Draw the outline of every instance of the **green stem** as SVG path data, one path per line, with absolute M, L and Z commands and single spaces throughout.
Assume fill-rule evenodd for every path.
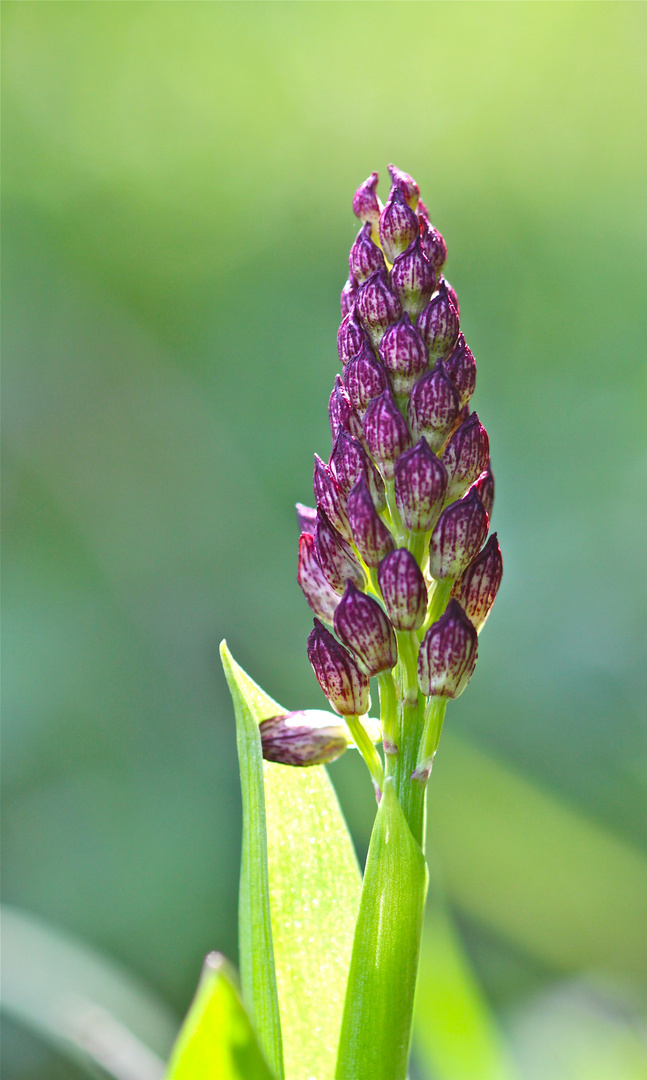
M 387 503 L 391 518 L 392 529 L 398 546 L 406 545 L 407 533 L 404 527 L 396 504 L 394 480 L 385 480 L 386 497 Z
M 415 780 L 421 787 L 425 787 L 431 771 L 434 756 L 439 744 L 447 705 L 447 698 L 441 697 L 431 697 L 428 702 L 425 712 L 425 725 L 420 747 L 420 752 L 414 775 Z
M 417 665 L 418 645 L 416 634 L 398 631 L 397 635 L 400 664 L 400 699 L 398 707 L 398 754 L 386 756 L 386 774 L 393 779 L 397 797 L 413 835 L 420 847 L 424 848 L 425 814 L 425 790 L 419 783 L 412 781 L 412 775 L 417 764 L 420 742 L 424 728 L 423 699 L 419 692 L 417 682 Z
M 362 723 L 357 715 L 344 717 L 354 742 L 361 754 L 370 772 L 376 788 L 382 793 L 384 782 L 384 776 L 382 762 Z
M 443 614 L 450 598 L 451 592 L 455 579 L 451 578 L 444 578 L 436 581 L 435 589 L 432 594 L 426 618 L 424 623 L 419 633 L 421 640 L 431 625 L 439 619 Z
M 381 724 L 384 748 L 386 756 L 398 752 L 399 733 L 398 728 L 397 694 L 392 672 L 388 670 L 380 673 L 377 677 L 380 701 Z

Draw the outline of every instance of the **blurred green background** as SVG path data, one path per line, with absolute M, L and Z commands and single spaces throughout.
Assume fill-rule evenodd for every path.
M 296 583 L 295 500 L 310 501 L 313 450 L 328 456 L 327 399 L 335 372 L 338 299 L 356 226 L 350 207 L 353 190 L 371 171 L 393 161 L 412 173 L 449 247 L 448 276 L 460 296 L 463 329 L 480 365 L 475 404 L 490 433 L 505 577 L 470 690 L 451 710 L 431 798 L 430 830 L 452 908 L 477 976 L 507 1031 L 526 1080 L 644 1077 L 635 1046 L 647 981 L 645 894 L 647 875 L 645 693 L 646 379 L 647 7 L 636 3 L 290 3 L 4 2 L 4 899 L 85 940 L 130 968 L 180 1015 L 187 1006 L 205 951 L 217 947 L 235 959 L 240 810 L 232 712 L 216 654 L 220 638 L 269 693 L 290 708 L 323 704 L 304 652 L 311 615 Z M 11 1025 L 5 1043 L 5 1080 L 72 1076 L 71 1067 Z M 348 755 L 330 770 L 362 853 L 373 814 L 371 790 L 358 760 Z

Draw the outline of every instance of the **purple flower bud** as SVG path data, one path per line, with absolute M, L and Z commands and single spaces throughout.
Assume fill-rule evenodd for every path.
M 363 430 L 360 416 L 353 407 L 347 390 L 340 376 L 336 374 L 333 390 L 330 397 L 328 409 L 330 426 L 333 442 L 341 429 L 342 429 L 361 441 L 363 437 Z
M 453 288 L 447 280 L 442 275 L 438 283 L 438 287 L 444 285 L 447 290 L 448 295 L 458 314 L 460 317 L 460 307 L 456 291 Z
M 416 531 L 425 532 L 433 528 L 443 507 L 447 485 L 447 474 L 444 466 L 429 447 L 426 441 L 423 437 L 417 445 L 403 454 L 395 464 L 394 473 L 396 503 L 402 519 L 407 528 Z
M 431 299 L 417 320 L 417 327 L 428 347 L 430 359 L 444 358 L 450 353 L 454 346 L 459 332 L 459 320 L 457 312 L 449 297 L 446 286 L 441 283 L 436 294 Z
M 319 563 L 332 588 L 340 595 L 344 592 L 346 582 L 350 580 L 360 589 L 366 585 L 365 575 L 355 555 L 349 545 L 331 523 L 322 509 L 318 507 L 314 538 L 316 555 Z
M 361 283 L 369 278 L 372 274 L 386 269 L 383 253 L 371 238 L 371 222 L 366 222 L 360 230 L 350 252 L 349 259 L 349 265 L 351 276 L 355 278 L 357 283 Z
M 379 177 L 377 172 L 373 172 L 358 188 L 353 198 L 353 211 L 362 223 L 371 222 L 377 225 L 381 211 L 381 205 L 376 192 Z
M 478 640 L 476 630 L 457 601 L 451 599 L 444 615 L 430 627 L 421 645 L 418 660 L 418 680 L 421 691 L 426 696 L 457 698 L 466 687 L 473 673 L 477 661 Z
M 353 406 L 362 416 L 370 400 L 381 393 L 389 385 L 385 367 L 377 360 L 370 344 L 366 342 L 357 354 L 348 361 L 344 369 L 343 380 Z
M 342 290 L 340 298 L 340 303 L 342 319 L 346 317 L 350 312 L 354 304 L 357 292 L 357 283 L 351 275 L 349 277 Z
M 377 567 L 383 557 L 395 547 L 391 533 L 378 515 L 365 480 L 360 476 L 348 496 L 347 513 L 355 545 L 368 567 Z
M 369 680 L 359 668 L 351 655 L 316 618 L 314 628 L 307 638 L 307 654 L 317 679 L 324 693 L 335 709 L 342 715 L 364 715 L 369 709 Z
M 453 500 L 461 497 L 480 476 L 488 463 L 489 455 L 489 439 L 486 431 L 480 421 L 475 411 L 463 421 L 453 434 L 442 455 L 442 460 L 447 470 L 448 479 L 447 500 Z
M 363 421 L 367 446 L 371 455 L 381 468 L 387 479 L 392 479 L 394 464 L 403 452 L 411 446 L 411 438 L 408 427 L 397 406 L 390 390 L 386 389 L 383 393 L 369 403 Z
M 355 656 L 361 669 L 369 676 L 374 676 L 385 670 L 393 668 L 397 661 L 397 646 L 394 631 L 388 618 L 380 606 L 374 599 L 359 591 L 350 581 L 335 612 L 335 630 L 341 641 L 351 649 Z
M 418 236 L 403 253 L 397 256 L 393 264 L 390 275 L 391 286 L 406 311 L 415 319 L 421 312 L 431 297 L 436 284 L 436 275 L 432 266 L 423 252 L 420 235 Z
M 491 518 L 494 500 L 495 484 L 490 462 L 488 462 L 487 467 L 478 479 L 473 486 L 478 493 L 489 517 Z
M 422 573 L 413 555 L 405 548 L 399 548 L 384 557 L 378 568 L 378 579 L 387 612 L 391 622 L 398 631 L 415 631 L 423 624 L 427 606 L 427 590 Z
M 446 372 L 458 390 L 462 407 L 468 402 L 474 391 L 476 379 L 476 364 L 472 352 L 466 344 L 464 335 L 460 334 L 452 351 L 445 361 Z
M 406 249 L 420 233 L 420 227 L 418 219 L 415 213 L 407 203 L 403 189 L 397 186 L 392 188 L 389 198 L 379 220 L 379 234 L 383 250 L 389 262 L 393 263 L 398 255 Z
M 314 529 L 316 521 L 316 509 L 297 502 L 296 505 L 297 520 L 300 531 L 314 535 Z
M 458 390 L 448 375 L 443 361 L 438 360 L 433 370 L 420 378 L 413 388 L 408 407 L 408 420 L 414 439 L 425 438 L 436 454 L 441 450 L 456 424 L 460 411 L 460 398 Z
M 485 623 L 492 607 L 501 582 L 503 570 L 502 558 L 496 533 L 493 533 L 477 556 L 469 565 L 452 589 L 452 594 L 460 603 L 478 632 Z
M 329 464 L 343 494 L 347 494 L 355 483 L 359 476 L 363 476 L 367 483 L 376 508 L 380 511 L 386 506 L 385 488 L 382 478 L 370 460 L 363 446 L 355 439 L 348 435 L 345 431 L 341 430 L 334 444 Z
M 345 507 L 345 500 L 338 483 L 329 466 L 315 454 L 315 463 L 313 477 L 313 487 L 318 507 L 323 510 L 332 524 L 347 541 L 352 538 Z M 314 526 L 316 522 L 316 511 L 315 509 L 312 527 L 304 530 L 314 534 Z
M 431 536 L 429 560 L 429 572 L 436 579 L 459 577 L 480 549 L 487 534 L 489 519 L 477 492 L 472 490 L 463 498 L 449 505 L 441 514 Z
M 338 722 L 334 715 L 320 710 L 301 710 L 266 719 L 259 724 L 263 756 L 265 760 L 291 766 L 303 767 L 329 763 L 341 756 L 348 747 L 349 740 L 346 726 Z
M 421 230 L 421 241 L 422 249 L 430 264 L 436 276 L 438 277 L 447 258 L 447 249 L 445 241 L 440 232 L 433 227 L 426 216 L 420 215 L 419 211 Z
M 338 354 L 343 365 L 353 356 L 358 353 L 364 342 L 368 341 L 367 335 L 361 325 L 357 316 L 357 309 L 356 305 L 342 320 L 337 336 Z
M 428 368 L 428 355 L 426 346 L 418 332 L 412 324 L 408 312 L 401 319 L 386 330 L 379 347 L 379 353 L 389 373 L 392 387 L 395 393 L 401 396 L 408 395 L 419 376 Z
M 310 606 L 314 613 L 329 624 L 333 623 L 334 612 L 339 602 L 339 597 L 335 592 L 325 576 L 316 555 L 314 538 L 312 534 L 302 533 L 299 542 L 299 555 L 297 580 Z
M 386 328 L 392 323 L 398 320 L 403 312 L 399 301 L 390 288 L 386 271 L 381 271 L 374 274 L 359 287 L 356 303 L 356 309 L 362 325 L 369 335 L 374 344 L 378 344 Z
M 388 170 L 394 187 L 399 187 L 402 191 L 409 206 L 415 211 L 419 201 L 419 186 L 411 176 L 390 163 Z

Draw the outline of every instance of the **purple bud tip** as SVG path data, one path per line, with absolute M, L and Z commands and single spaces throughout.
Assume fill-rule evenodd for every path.
M 422 249 L 434 272 L 437 277 L 439 276 L 447 257 L 447 249 L 445 241 L 440 232 L 433 227 L 426 216 L 420 215 L 421 229 L 421 241 Z M 455 305 L 458 312 L 457 302 Z
M 314 537 L 316 556 L 325 576 L 335 592 L 341 595 L 349 579 L 360 589 L 366 585 L 365 575 L 355 555 L 349 545 L 334 527 L 321 507 L 318 507 Z
M 366 443 L 371 454 L 381 467 L 387 479 L 393 479 L 393 467 L 400 455 L 411 446 L 411 436 L 407 425 L 398 408 L 391 392 L 389 388 L 369 403 L 363 420 Z
M 371 222 L 366 222 L 360 230 L 350 252 L 349 259 L 349 265 L 351 276 L 355 278 L 357 282 L 361 283 L 369 278 L 372 274 L 386 269 L 383 253 L 371 238 Z
M 459 320 L 457 311 L 450 299 L 446 286 L 441 282 L 437 292 L 431 299 L 419 317 L 417 323 L 418 329 L 427 345 L 431 360 L 447 357 L 455 345 L 459 331 Z
M 316 498 L 317 506 L 323 510 L 333 525 L 346 540 L 351 540 L 351 534 L 345 507 L 345 501 L 338 483 L 328 465 L 315 454 L 315 463 L 313 475 L 313 487 Z M 316 521 L 316 511 L 314 511 L 315 520 L 311 529 L 303 530 L 311 532 L 314 536 L 314 525 Z
M 469 565 L 453 588 L 452 594 L 459 602 L 478 632 L 482 629 L 493 606 L 502 578 L 503 566 L 501 553 L 496 533 L 493 533 L 476 557 Z
M 394 165 L 390 163 L 388 170 L 394 187 L 399 187 L 402 191 L 408 203 L 412 210 L 416 210 L 419 200 L 419 186 L 411 176 Z
M 342 319 L 348 315 L 352 309 L 355 302 L 358 287 L 357 282 L 350 275 L 342 290 L 340 298 L 340 303 Z
M 383 510 L 386 504 L 384 483 L 360 442 L 341 430 L 334 444 L 329 465 L 343 494 L 347 494 L 355 483 L 359 476 L 363 476 L 367 483 L 376 507 L 379 511 Z
M 433 528 L 443 507 L 447 485 L 447 475 L 445 467 L 432 451 L 423 437 L 417 445 L 403 454 L 395 464 L 394 475 L 396 504 L 402 519 L 408 529 L 421 532 L 425 532 Z
M 431 536 L 429 560 L 429 572 L 436 579 L 459 577 L 474 557 L 482 545 L 487 534 L 489 519 L 477 492 L 472 489 L 464 498 L 449 505 L 441 514 Z
M 370 222 L 378 224 L 381 208 L 377 193 L 377 186 L 379 177 L 377 172 L 373 172 L 358 188 L 353 198 L 353 211 L 362 223 Z
M 427 605 L 427 590 L 422 573 L 413 555 L 406 548 L 400 548 L 386 555 L 379 564 L 378 579 L 387 612 L 391 622 L 396 629 L 402 631 L 416 631 L 424 621 Z
M 418 660 L 418 680 L 421 691 L 426 696 L 457 698 L 466 687 L 473 673 L 477 659 L 478 641 L 476 631 L 457 600 L 451 599 L 445 613 L 428 631 L 421 645 Z
M 417 216 L 408 204 L 402 188 L 396 185 L 391 191 L 389 198 L 379 220 L 379 232 L 381 244 L 387 259 L 391 263 L 419 236 L 420 228 Z
M 474 392 L 476 380 L 476 364 L 472 352 L 466 344 L 464 336 L 460 334 L 454 347 L 445 362 L 447 374 L 457 388 L 460 397 L 461 407 L 467 403 Z
M 456 310 L 457 313 L 460 317 L 460 307 L 457 294 L 456 292 L 447 280 L 441 276 L 438 284 L 439 288 L 442 284 L 446 288 L 449 297 Z
M 263 720 L 259 726 L 263 756 L 266 760 L 290 766 L 303 767 L 329 763 L 335 760 L 345 752 L 349 741 L 346 727 L 338 721 L 334 715 L 320 710 L 300 710 Z
M 360 476 L 349 494 L 347 509 L 349 521 L 356 547 L 368 567 L 377 567 L 383 557 L 394 548 L 394 542 L 390 532 L 378 515 L 365 480 Z
M 494 500 L 495 484 L 490 462 L 488 462 L 487 467 L 473 486 L 478 493 L 489 517 L 491 519 Z
M 314 537 L 307 533 L 303 533 L 299 541 L 299 554 L 297 580 L 313 612 L 322 619 L 332 625 L 335 610 L 339 602 L 339 597 L 332 588 L 324 574 L 316 555 Z
M 375 345 L 377 345 L 387 327 L 398 320 L 402 314 L 401 303 L 391 290 L 386 271 L 379 271 L 374 274 L 359 287 L 356 303 L 356 310 L 361 324 L 367 332 Z
M 365 342 L 361 350 L 345 366 L 343 378 L 351 402 L 354 408 L 362 415 L 371 399 L 384 391 L 388 385 L 388 380 L 385 368 L 377 359 L 369 343 Z
M 313 629 L 307 639 L 307 654 L 317 679 L 324 693 L 335 709 L 342 715 L 364 715 L 369 709 L 369 682 L 367 677 L 360 669 L 352 656 L 316 618 Z
M 337 336 L 338 352 L 340 360 L 344 364 L 359 351 L 368 338 L 357 317 L 357 307 L 356 304 L 342 320 Z
M 380 344 L 379 353 L 389 373 L 392 387 L 395 393 L 401 396 L 409 395 L 416 381 L 428 367 L 428 355 L 426 346 L 417 330 L 412 324 L 408 312 L 401 319 L 386 330 Z
M 393 263 L 390 275 L 391 287 L 404 308 L 414 319 L 420 314 L 432 295 L 436 284 L 436 272 L 424 253 L 420 236 L 417 236 L 402 254 L 398 255 Z
M 298 502 L 296 504 L 297 521 L 300 531 L 314 535 L 314 529 L 316 521 L 316 509 Z
M 353 407 L 347 390 L 340 376 L 336 374 L 333 390 L 330 397 L 328 410 L 330 426 L 333 442 L 342 429 L 348 432 L 352 436 L 361 440 L 363 436 L 363 430 L 360 416 Z
M 372 598 L 361 592 L 349 581 L 335 614 L 335 630 L 341 641 L 351 649 L 363 671 L 370 676 L 374 676 L 385 670 L 391 669 L 397 663 L 397 645 L 392 625 L 380 605 Z
M 460 413 L 460 398 L 458 390 L 450 378 L 442 361 L 438 360 L 432 371 L 422 376 L 413 388 L 408 407 L 408 419 L 414 439 L 425 438 L 435 453 L 439 453 L 456 424 Z
M 443 453 L 442 459 L 447 470 L 448 478 L 447 498 L 451 501 L 462 496 L 472 484 L 476 482 L 486 468 L 489 458 L 489 439 L 486 431 L 480 421 L 475 411 L 456 429 Z

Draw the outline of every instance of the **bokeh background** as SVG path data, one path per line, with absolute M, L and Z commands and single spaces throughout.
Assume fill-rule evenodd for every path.
M 475 404 L 490 433 L 498 491 L 494 517 L 505 559 L 504 581 L 469 692 L 451 709 L 431 800 L 430 830 L 448 901 L 476 981 L 509 1039 L 519 1075 L 529 1080 L 627 1080 L 647 1075 L 639 1044 L 647 980 L 645 904 L 647 873 L 645 696 L 647 395 L 646 378 L 647 6 L 635 3 L 284 3 L 4 2 L 4 895 L 7 902 L 90 944 L 134 973 L 180 1017 L 188 1004 L 205 951 L 217 947 L 235 959 L 240 806 L 232 712 L 216 654 L 221 637 L 260 685 L 289 708 L 323 704 L 304 652 L 311 615 L 296 583 L 295 500 L 309 501 L 313 450 L 328 455 L 327 398 L 337 366 L 335 339 L 348 250 L 356 230 L 350 196 L 371 170 L 393 161 L 413 174 L 449 247 L 447 274 L 460 296 L 463 328 L 480 366 Z M 10 1020 L 5 1041 L 5 1080 L 77 1076 L 76 1067 Z M 349 754 L 330 769 L 362 854 L 374 808 L 360 763 Z

